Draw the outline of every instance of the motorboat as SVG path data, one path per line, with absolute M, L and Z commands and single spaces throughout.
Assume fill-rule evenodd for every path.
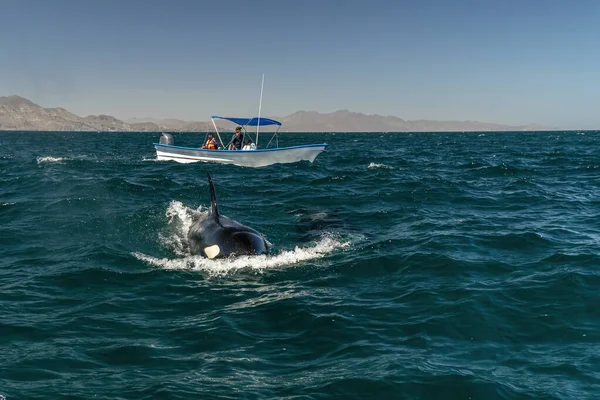
M 211 120 L 216 132 L 216 138 L 220 146 L 215 150 L 199 148 L 176 146 L 172 135 L 168 133 L 163 133 L 158 143 L 154 143 L 158 160 L 171 160 L 181 163 L 208 162 L 228 164 L 247 167 L 261 167 L 279 163 L 294 163 L 303 161 L 314 162 L 318 155 L 327 149 L 328 143 L 299 145 L 287 147 L 279 147 L 280 134 L 279 129 L 283 124 L 278 121 L 263 117 L 243 118 L 211 116 Z M 254 146 L 245 146 L 240 150 L 231 150 L 231 141 L 225 144 L 214 120 L 226 120 L 234 123 L 241 127 L 243 132 L 243 143 L 247 144 L 249 139 Z M 277 126 L 277 129 L 264 148 L 259 145 L 259 126 Z M 252 133 L 247 130 L 248 127 L 258 127 L 252 140 Z M 204 138 L 206 142 L 209 131 Z

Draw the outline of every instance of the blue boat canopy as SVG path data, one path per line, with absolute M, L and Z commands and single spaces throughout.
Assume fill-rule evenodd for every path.
M 222 119 L 230 121 L 243 126 L 258 126 L 260 121 L 260 126 L 278 125 L 280 126 L 283 124 L 280 122 L 275 120 L 262 117 L 246 118 L 225 117 L 219 116 L 211 116 L 211 118 L 216 119 Z

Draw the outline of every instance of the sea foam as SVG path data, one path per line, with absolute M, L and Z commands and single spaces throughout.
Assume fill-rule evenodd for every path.
M 39 156 L 37 158 L 37 162 L 38 164 L 47 163 L 63 163 L 66 159 L 62 157 L 55 157 L 47 156 L 43 157 Z
M 367 168 L 370 169 L 374 169 L 378 168 L 385 169 L 395 169 L 395 167 L 388 165 L 380 163 L 371 162 L 368 166 Z

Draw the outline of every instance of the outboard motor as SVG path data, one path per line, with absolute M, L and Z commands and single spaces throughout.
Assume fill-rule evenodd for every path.
M 174 140 L 171 134 L 165 133 L 163 132 L 159 142 L 161 144 L 170 145 L 174 145 Z

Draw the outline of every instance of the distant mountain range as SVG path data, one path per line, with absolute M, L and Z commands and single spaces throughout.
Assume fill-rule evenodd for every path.
M 14 96 L 0 97 L 0 130 L 37 131 L 100 131 L 139 132 L 200 132 L 214 129 L 210 121 L 186 121 L 175 119 L 134 118 L 124 122 L 109 115 L 93 115 L 81 117 L 61 108 L 44 108 L 22 97 Z M 283 123 L 281 131 L 292 132 L 404 132 L 465 131 L 509 131 L 554 129 L 537 125 L 513 126 L 473 121 L 446 121 L 424 120 L 409 121 L 393 116 L 367 115 L 346 110 L 342 110 L 325 114 L 312 111 L 300 111 L 284 117 L 270 117 Z M 235 125 L 219 120 L 218 129 L 231 131 Z
M 108 115 L 93 115 L 81 117 L 61 108 L 44 108 L 20 96 L 0 97 L 0 130 L 41 131 L 114 131 L 155 132 L 164 131 L 167 127 L 151 122 L 128 123 Z M 205 131 L 212 126 L 207 123 L 200 123 L 183 123 L 178 129 L 168 129 L 182 131 Z

